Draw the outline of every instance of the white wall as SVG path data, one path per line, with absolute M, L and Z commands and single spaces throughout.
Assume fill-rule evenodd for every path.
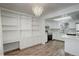
M 3 46 L 2 35 L 2 27 L 1 24 L 2 26 L 1 21 L 1 8 L 0 10 L 0 55 L 3 55 Z
M 47 35 L 45 31 L 45 20 L 43 19 L 41 19 L 41 24 L 40 22 L 41 26 L 41 30 L 40 28 L 41 32 L 40 31 L 41 35 L 42 42 L 44 45 L 46 41 L 47 43 Z
M 52 20 L 50 21 L 45 21 L 45 25 L 47 25 L 51 28 L 49 29 L 59 29 L 60 27 L 60 22 L 57 22 Z

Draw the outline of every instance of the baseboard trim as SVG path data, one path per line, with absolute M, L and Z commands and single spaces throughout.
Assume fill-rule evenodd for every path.
M 4 55 L 11 52 L 18 50 L 20 50 L 20 48 L 16 48 L 18 49 L 9 50 L 11 51 L 4 52 Z
M 65 56 L 76 56 L 68 52 L 65 52 Z M 66 55 L 67 54 L 69 55 Z
M 19 50 L 22 51 L 20 50 L 25 50 L 36 46 L 43 45 L 40 43 L 38 44 L 34 44 L 36 45 L 30 46 Z
M 65 41 L 54 39 L 54 41 L 59 41 L 63 42 Z

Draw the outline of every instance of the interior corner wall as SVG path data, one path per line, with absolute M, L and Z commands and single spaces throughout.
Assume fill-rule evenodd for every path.
M 42 43 L 45 44 L 43 43 L 47 42 L 47 35 L 45 31 L 45 19 L 42 19 L 41 17 L 41 31 Z

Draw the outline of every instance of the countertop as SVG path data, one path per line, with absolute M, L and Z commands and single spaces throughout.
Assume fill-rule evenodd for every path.
M 75 39 L 79 40 L 79 36 L 67 35 L 66 35 L 61 38 L 71 39 Z

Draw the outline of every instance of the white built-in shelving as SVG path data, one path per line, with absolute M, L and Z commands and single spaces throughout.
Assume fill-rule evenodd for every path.
M 32 35 L 36 37 L 37 36 L 39 36 L 40 31 L 39 33 L 40 29 L 40 24 L 38 23 L 40 23 L 38 19 L 34 18 L 33 17 L 32 24 Z
M 20 20 L 20 24 L 21 28 L 20 26 L 21 37 L 23 40 L 27 40 L 27 38 L 32 36 L 32 21 L 31 17 L 25 16 L 26 15 L 21 15 Z
M 14 42 L 19 41 L 18 36 L 19 33 L 18 32 L 19 28 L 18 30 L 18 15 L 15 13 L 9 11 L 3 10 L 1 10 L 1 16 L 2 24 L 3 38 L 3 44 L 11 43 Z
M 41 43 L 40 31 L 41 27 L 40 29 L 40 23 L 38 19 L 35 17 L 34 19 L 32 16 L 28 16 L 25 14 L 18 13 L 14 12 L 11 10 L 2 9 L 1 12 L 1 18 L 2 24 L 1 23 L 2 27 L 3 42 L 4 49 L 6 52 L 6 49 L 9 49 L 7 51 L 12 49 L 10 48 L 10 47 L 14 46 L 16 48 L 15 46 L 18 46 L 19 43 L 19 48 L 21 49 L 29 47 L 37 44 Z M 16 42 L 17 44 L 18 45 L 15 44 Z M 13 49 L 15 48 L 11 48 Z

